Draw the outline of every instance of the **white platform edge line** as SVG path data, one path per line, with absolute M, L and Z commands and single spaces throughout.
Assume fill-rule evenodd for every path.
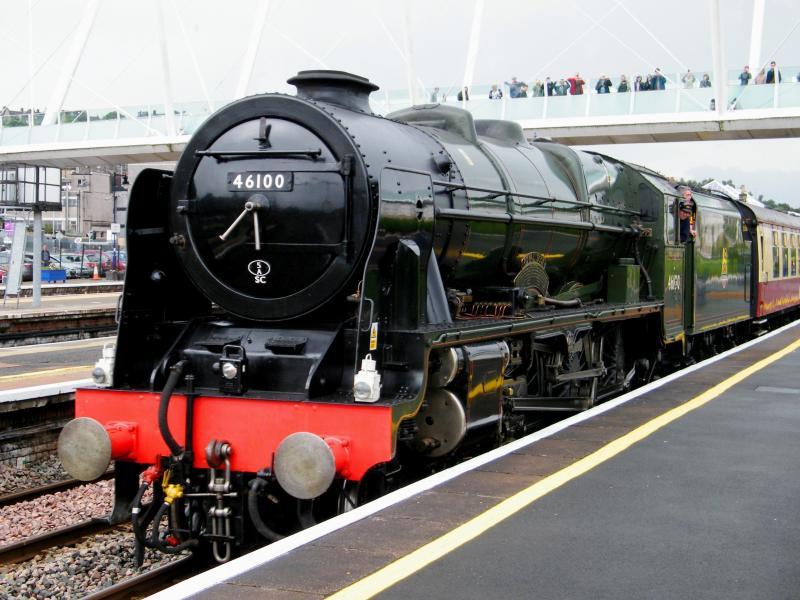
M 148 600 L 178 600 L 190 597 L 236 576 L 265 564 L 297 548 L 417 495 L 517 450 L 612 409 L 691 373 L 751 347 L 763 341 L 780 334 L 800 324 L 798 320 L 748 342 L 651 383 L 508 444 L 414 483 L 346 513 L 342 514 L 229 562 L 202 573 L 148 597 Z
M 78 387 L 93 385 L 94 381 L 90 378 L 33 386 L 0 392 L 0 404 L 47 397 L 48 396 L 73 392 Z

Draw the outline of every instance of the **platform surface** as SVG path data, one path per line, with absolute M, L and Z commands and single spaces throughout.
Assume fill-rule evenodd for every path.
M 511 452 L 473 468 L 462 467 L 463 474 L 371 512 L 366 504 L 358 520 L 344 515 L 289 538 L 160 593 L 157 598 L 293 598 L 423 598 L 800 598 L 800 349 L 800 327 L 794 325 L 706 364 L 701 364 L 571 420 L 567 427 L 543 432 L 511 445 Z
M 105 311 L 112 311 L 116 308 L 120 292 L 114 291 L 110 292 L 67 294 L 41 296 L 41 307 L 32 307 L 32 297 L 20 297 L 19 302 L 14 298 L 8 298 L 4 304 L 0 298 L 0 319 L 18 319 L 45 318 L 49 316 L 90 314 Z
M 77 385 L 86 385 L 91 383 L 91 374 L 95 361 L 101 357 L 103 346 L 115 342 L 115 336 L 106 336 L 101 338 L 95 338 L 62 342 L 0 348 L 0 412 L 4 410 L 3 405 L 29 399 L 72 392 Z
M 800 598 L 800 351 L 796 351 L 715 399 L 513 515 L 481 536 L 378 595 L 382 598 L 440 597 L 483 598 L 573 598 Z

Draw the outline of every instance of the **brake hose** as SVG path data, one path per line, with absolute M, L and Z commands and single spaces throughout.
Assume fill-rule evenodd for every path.
M 181 360 L 171 367 L 169 376 L 161 394 L 158 415 L 158 422 L 159 430 L 163 438 L 170 450 L 173 456 L 177 457 L 181 455 L 184 449 L 177 442 L 170 432 L 167 417 L 169 405 L 172 394 L 178 383 L 187 362 L 186 360 Z
M 258 533 L 268 540 L 273 542 L 282 539 L 284 536 L 274 531 L 263 522 L 259 513 L 257 502 L 257 496 L 260 490 L 266 485 L 266 480 L 259 478 L 255 478 L 252 482 L 249 489 L 248 500 L 248 511 L 251 519 Z

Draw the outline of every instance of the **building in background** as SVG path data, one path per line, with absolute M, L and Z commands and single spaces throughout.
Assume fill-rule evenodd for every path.
M 119 165 L 114 170 L 99 168 L 83 168 L 62 170 L 61 174 L 62 211 L 43 211 L 43 233 L 47 238 L 61 232 L 65 238 L 79 238 L 101 242 L 110 242 L 114 239 L 111 232 L 113 223 L 119 224 L 120 233 L 117 237 L 119 247 L 125 247 L 124 235 L 127 211 L 129 186 L 127 172 L 127 165 Z M 29 213 L 7 208 L 0 210 L 0 218 L 7 221 L 22 220 L 27 221 L 30 217 Z M 8 233 L 0 243 L 5 243 Z
M 46 234 L 61 231 L 68 236 L 92 238 L 98 241 L 111 239 L 110 229 L 112 223 L 120 223 L 123 231 L 126 220 L 128 196 L 127 170 L 124 164 L 112 172 L 98 168 L 84 168 L 62 171 L 63 208 L 61 212 L 44 212 L 44 227 Z

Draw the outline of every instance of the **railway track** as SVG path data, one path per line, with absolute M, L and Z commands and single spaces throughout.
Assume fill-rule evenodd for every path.
M 122 534 L 128 524 L 111 525 L 106 519 L 95 519 L 0 548 L 0 571 L 9 576 L 12 587 L 23 597 L 29 597 L 29 593 L 37 597 L 45 590 L 60 597 L 86 597 L 94 599 L 116 598 L 121 599 L 140 598 L 164 589 L 214 566 L 191 555 L 157 566 L 146 566 L 147 571 L 136 574 L 130 570 L 116 583 L 99 581 L 98 573 L 105 573 L 104 566 L 96 567 L 107 554 L 99 553 L 89 554 L 89 559 L 95 567 L 95 572 L 82 584 L 56 590 L 49 588 L 53 583 L 45 583 L 45 589 L 38 587 L 35 581 L 28 582 L 28 588 L 19 588 L 20 571 L 26 577 L 38 568 L 40 575 L 50 582 L 58 580 L 49 574 L 54 573 L 52 565 L 60 565 L 60 571 L 75 558 L 66 558 L 70 552 L 75 557 L 79 548 L 81 558 L 89 545 L 97 542 L 102 538 Z M 112 560 L 107 566 L 115 572 L 115 578 L 121 574 L 121 570 L 114 569 Z M 76 573 L 86 580 L 87 573 Z M 98 585 L 107 585 L 102 589 L 97 589 Z M 86 588 L 96 590 L 88 593 Z M 0 596 L 4 597 L 0 586 Z M 17 597 L 13 592 L 9 597 Z
M 33 500 L 45 495 L 51 494 L 68 490 L 87 484 L 87 482 L 74 479 L 70 479 L 41 486 L 34 488 L 14 492 L 0 496 L 0 509 L 12 505 L 19 502 Z M 113 471 L 109 471 L 98 479 L 97 481 L 112 479 L 114 475 Z
M 75 544 L 87 537 L 116 529 L 120 525 L 113 525 L 106 519 L 94 518 L 72 525 L 51 531 L 0 547 L 0 564 L 16 563 L 30 559 L 39 553 L 50 548 Z
M 126 600 L 145 596 L 162 590 L 182 580 L 192 576 L 210 567 L 190 555 L 183 559 L 163 565 L 140 575 L 122 581 L 109 587 L 86 596 L 85 600 Z

